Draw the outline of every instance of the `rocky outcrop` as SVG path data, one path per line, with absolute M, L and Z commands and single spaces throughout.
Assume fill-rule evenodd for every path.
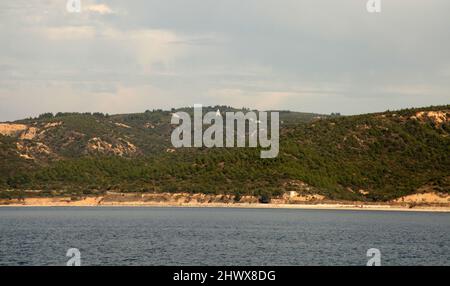
M 114 143 L 110 143 L 97 137 L 94 137 L 88 141 L 87 148 L 88 152 L 93 153 L 91 152 L 96 152 L 104 154 L 116 155 L 121 156 L 125 156 L 135 155 L 138 151 L 137 147 L 133 144 L 125 140 L 120 138 Z
M 50 148 L 46 145 L 40 142 L 32 142 L 22 141 L 16 143 L 16 147 L 20 157 L 23 158 L 30 160 L 34 160 L 37 158 L 46 158 L 55 156 L 52 152 Z
M 64 123 L 60 121 L 58 122 L 51 122 L 44 125 L 44 128 L 53 128 L 59 126 L 60 126 Z
M 430 121 L 437 127 L 438 127 L 443 124 L 448 123 L 450 122 L 450 110 L 444 110 L 440 111 L 424 111 L 418 112 L 413 116 L 409 119 L 418 120 L 422 122 L 426 121 Z
M 34 127 L 29 127 L 29 128 L 20 134 L 19 139 L 24 140 L 31 140 L 35 138 L 38 132 L 38 129 Z
M 131 127 L 125 124 L 121 123 L 114 123 L 116 126 L 124 128 L 129 128 L 127 129 L 131 128 Z

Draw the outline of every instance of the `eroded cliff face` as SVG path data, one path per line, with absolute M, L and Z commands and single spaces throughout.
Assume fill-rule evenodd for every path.
M 0 123 L 0 134 L 6 136 L 17 136 L 21 134 L 29 128 L 27 125 L 21 124 L 20 124 Z
M 394 200 L 395 203 L 399 203 L 416 204 L 420 205 L 427 204 L 437 204 L 450 205 L 450 196 L 447 194 L 432 192 L 428 193 L 419 193 L 406 196 Z
M 442 124 L 449 123 L 450 121 L 450 110 L 443 110 L 441 111 L 424 111 L 418 112 L 413 116 L 410 117 L 410 119 L 417 120 L 422 122 L 426 122 L 427 121 L 431 122 L 437 127 L 441 126 Z
M 39 134 L 40 130 L 36 127 L 23 124 L 1 123 L 0 126 L 0 134 L 6 136 L 12 137 L 17 139 L 16 145 L 16 151 L 20 158 L 31 160 L 35 160 L 36 158 L 43 157 L 52 156 L 52 152 L 50 148 L 43 143 L 36 140 Z

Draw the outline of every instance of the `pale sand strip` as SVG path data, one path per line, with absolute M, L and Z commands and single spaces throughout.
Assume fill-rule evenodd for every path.
M 417 206 L 410 208 L 409 206 L 397 204 L 362 204 L 340 203 L 295 204 L 285 204 L 271 203 L 267 204 L 255 203 L 221 203 L 213 202 L 209 203 L 187 202 L 172 202 L 132 201 L 103 201 L 103 197 L 89 197 L 79 200 L 73 201 L 68 198 L 26 198 L 22 201 L 8 202 L 4 201 L 0 202 L 0 207 L 95 207 L 184 207 L 217 208 L 259 208 L 270 209 L 274 208 L 285 209 L 301 209 L 324 210 L 353 210 L 376 211 L 402 211 L 425 212 L 450 212 L 450 206 Z

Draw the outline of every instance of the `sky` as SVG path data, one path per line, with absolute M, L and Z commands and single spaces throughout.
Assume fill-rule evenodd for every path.
M 305 112 L 355 114 L 450 103 L 450 0 L 381 0 L 381 13 L 368 13 L 365 0 L 117 0 L 105 1 L 81 0 L 81 13 L 72 13 L 66 9 L 67 0 L 1 0 L 0 5 L 0 121 L 16 120 L 46 112 L 103 112 L 111 114 L 119 113 L 142 112 L 147 109 L 167 109 L 198 104 L 256 108 L 261 110 L 286 109 Z

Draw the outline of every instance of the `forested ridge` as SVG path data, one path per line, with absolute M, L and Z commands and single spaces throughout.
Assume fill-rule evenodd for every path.
M 71 113 L 43 114 L 38 117 L 0 124 L 0 197 L 7 198 L 30 196 L 84 195 L 99 194 L 109 191 L 132 192 L 193 192 L 225 194 L 278 196 L 288 191 L 319 194 L 331 199 L 371 201 L 384 201 L 425 190 L 450 194 L 450 105 L 446 105 L 352 116 L 326 115 L 285 111 L 280 111 L 280 155 L 273 159 L 261 159 L 259 148 L 173 148 L 170 142 L 170 136 L 174 127 L 170 123 L 171 113 L 178 111 L 193 112 L 190 108 L 164 110 L 148 110 L 142 113 L 114 115 L 98 113 Z M 222 112 L 239 110 L 226 106 L 205 107 L 203 112 L 220 110 Z

